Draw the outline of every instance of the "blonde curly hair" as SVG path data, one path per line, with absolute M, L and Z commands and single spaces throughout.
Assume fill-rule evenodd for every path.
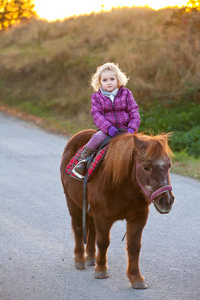
M 118 64 L 116 64 L 108 62 L 108 63 L 103 64 L 103 65 L 98 67 L 96 73 L 92 76 L 91 83 L 92 88 L 93 86 L 94 91 L 98 91 L 101 85 L 100 79 L 101 81 L 101 76 L 102 72 L 106 70 L 110 70 L 114 72 L 116 77 L 117 77 L 118 84 L 118 88 L 122 86 L 123 85 L 125 86 L 127 83 L 129 79 L 126 75 L 126 74 L 121 71 L 118 66 Z

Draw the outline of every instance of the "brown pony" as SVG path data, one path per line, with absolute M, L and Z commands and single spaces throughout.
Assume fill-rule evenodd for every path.
M 87 212 L 87 244 L 85 249 L 83 240 L 82 219 L 83 187 L 83 183 L 66 175 L 65 170 L 66 166 L 74 155 L 91 137 L 97 131 L 93 130 L 85 130 L 76 134 L 70 139 L 65 148 L 62 157 L 60 170 L 61 172 L 61 178 L 74 232 L 75 242 L 74 257 L 76 269 L 84 269 L 88 265 L 95 265 L 95 277 L 101 279 L 108 277 L 107 270 L 107 251 L 110 241 L 110 229 L 115 221 L 127 219 L 127 244 L 128 260 L 127 275 L 131 283 L 133 288 L 142 289 L 147 288 L 144 278 L 140 273 L 139 266 L 139 257 L 141 245 L 141 238 L 143 229 L 147 221 L 150 203 L 153 202 L 157 210 L 161 213 L 169 213 L 172 207 L 174 201 L 174 197 L 171 192 L 171 188 L 169 176 L 169 170 L 171 163 L 169 155 L 172 153 L 168 145 L 168 135 L 164 134 L 153 136 L 149 136 L 142 134 L 133 135 L 127 133 L 113 138 L 110 142 L 106 156 L 93 177 L 87 187 L 87 204 L 90 208 Z M 96 256 L 95 254 L 95 242 L 99 250 Z

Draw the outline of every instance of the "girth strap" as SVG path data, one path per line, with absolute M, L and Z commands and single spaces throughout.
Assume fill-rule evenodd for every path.
M 86 206 L 87 200 L 87 190 L 88 176 L 87 171 L 83 181 L 83 200 L 82 217 L 82 221 L 83 235 L 83 239 L 85 244 L 87 243 L 87 239 L 86 224 L 86 214 L 87 210 Z M 86 157 L 87 165 L 86 169 L 88 169 L 93 159 L 97 152 L 99 150 L 105 147 L 109 142 L 111 138 L 110 136 L 107 136 L 103 142 L 98 149 L 98 150 L 91 154 L 87 159 Z

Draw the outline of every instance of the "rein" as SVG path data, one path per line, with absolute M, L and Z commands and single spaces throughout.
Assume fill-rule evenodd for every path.
M 148 198 L 150 200 L 150 204 L 151 203 L 155 202 L 153 200 L 159 195 L 168 191 L 171 191 L 172 189 L 171 185 L 167 185 L 160 188 L 155 191 L 150 195 L 144 188 L 140 183 L 138 177 L 138 165 L 136 161 L 136 180 L 138 185 L 142 190 Z

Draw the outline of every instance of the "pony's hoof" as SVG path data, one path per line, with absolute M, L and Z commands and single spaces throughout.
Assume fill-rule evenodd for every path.
M 148 288 L 147 284 L 143 281 L 140 281 L 132 283 L 132 288 L 137 289 L 147 289 Z
M 107 271 L 95 271 L 95 278 L 100 279 L 104 279 L 108 278 L 108 274 Z
M 95 259 L 87 259 L 87 266 L 95 266 Z
M 85 261 L 83 262 L 76 262 L 75 260 L 75 265 L 76 269 L 80 270 L 84 270 L 86 267 L 86 262 Z

